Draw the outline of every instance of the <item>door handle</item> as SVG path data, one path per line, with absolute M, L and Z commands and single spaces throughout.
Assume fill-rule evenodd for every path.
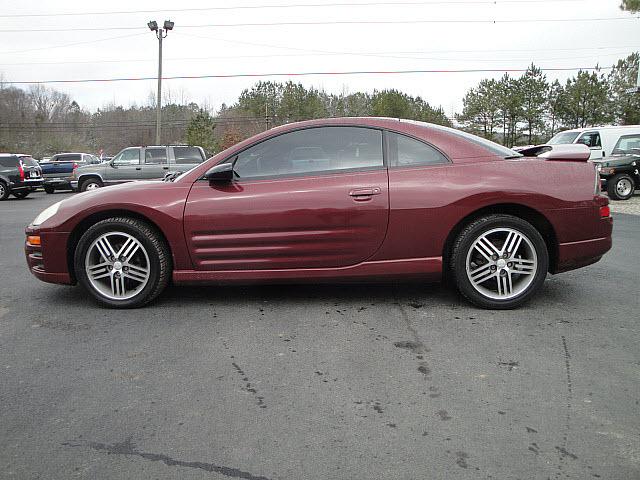
M 138 170 L 141 170 L 141 167 L 137 167 L 134 169 Z
M 365 188 L 359 188 L 350 190 L 349 195 L 357 200 L 360 197 L 370 197 L 374 195 L 377 195 L 381 193 L 381 187 L 367 187 Z
M 161 167 L 165 170 L 168 170 L 170 168 L 167 166 Z

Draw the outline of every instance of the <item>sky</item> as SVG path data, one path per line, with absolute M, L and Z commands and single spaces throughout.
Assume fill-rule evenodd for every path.
M 297 0 L 186 1 L 148 0 L 96 2 L 73 0 L 19 2 L 0 0 L 0 75 L 5 82 L 22 82 L 143 77 L 157 77 L 158 41 L 146 25 L 149 20 L 176 22 L 163 43 L 163 76 L 188 76 L 315 72 L 495 69 L 499 72 L 429 73 L 247 77 L 164 80 L 163 89 L 175 102 L 194 101 L 214 109 L 234 102 L 242 90 L 261 80 L 285 81 L 289 79 L 334 93 L 394 88 L 425 99 L 434 106 L 442 106 L 448 116 L 461 110 L 464 93 L 484 78 L 501 77 L 504 69 L 524 69 L 533 62 L 543 68 L 609 67 L 618 59 L 640 49 L 640 18 L 619 10 L 619 0 Z M 156 88 L 156 80 L 47 85 L 67 93 L 83 107 L 92 111 L 112 103 L 128 106 L 148 104 Z M 546 71 L 547 78 L 565 80 L 577 71 Z

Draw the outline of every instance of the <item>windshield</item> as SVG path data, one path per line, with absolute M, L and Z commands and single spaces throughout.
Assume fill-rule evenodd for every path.
M 561 132 L 557 134 L 546 143 L 550 145 L 565 144 L 572 144 L 578 136 L 580 132 L 564 131 L 566 132 Z
M 640 154 L 640 135 L 636 134 L 632 135 L 627 135 L 620 137 L 613 150 L 612 154 L 628 154 L 632 153 L 636 154 Z

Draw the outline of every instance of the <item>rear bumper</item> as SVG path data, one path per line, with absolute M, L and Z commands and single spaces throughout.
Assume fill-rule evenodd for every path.
M 604 254 L 610 250 L 612 245 L 612 237 L 607 237 L 574 242 L 565 243 L 558 245 L 558 264 L 555 273 L 560 273 L 590 265 L 600 260 Z
M 43 182 L 43 186 L 48 186 L 56 188 L 72 188 L 71 179 L 67 178 L 45 178 Z
M 43 180 L 41 179 L 26 179 L 20 182 L 13 182 L 8 185 L 12 191 L 27 190 L 34 190 L 42 185 Z

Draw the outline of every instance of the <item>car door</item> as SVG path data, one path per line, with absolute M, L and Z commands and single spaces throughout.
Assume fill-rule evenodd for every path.
M 147 180 L 158 179 L 162 179 L 169 169 L 167 153 L 167 147 L 146 147 L 144 150 L 144 158 L 142 166 L 142 171 L 138 178 Z
M 604 155 L 602 147 L 601 139 L 599 131 L 589 131 L 583 133 L 576 141 L 575 143 L 581 143 L 589 147 L 591 151 L 590 160 L 602 158 Z
M 131 147 L 123 150 L 115 156 L 105 169 L 105 183 L 120 183 L 138 179 L 141 174 L 142 166 L 141 168 L 140 149 L 139 147 Z
M 185 234 L 195 268 L 203 270 L 245 270 L 336 267 L 357 264 L 371 257 L 380 247 L 386 234 L 389 210 L 387 169 L 384 162 L 381 131 L 372 128 L 334 126 L 310 128 L 284 133 L 253 146 L 225 161 L 234 163 L 235 181 L 224 183 L 213 183 L 203 179 L 195 182 L 187 200 L 184 217 Z

